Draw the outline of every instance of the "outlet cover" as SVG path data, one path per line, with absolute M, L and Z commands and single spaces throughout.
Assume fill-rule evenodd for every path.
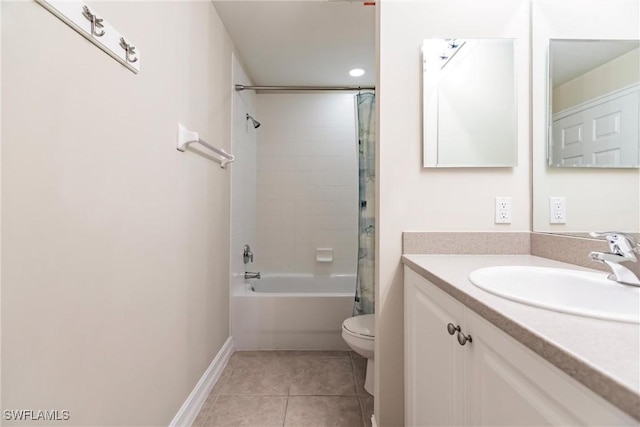
M 511 222 L 512 212 L 511 207 L 512 205 L 511 201 L 511 197 L 496 197 L 495 202 L 495 224 L 510 224 Z
M 550 197 L 549 202 L 549 224 L 566 224 L 566 202 L 565 197 Z

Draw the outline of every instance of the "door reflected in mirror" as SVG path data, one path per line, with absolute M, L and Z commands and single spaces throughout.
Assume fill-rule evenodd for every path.
M 640 79 L 640 40 L 555 40 L 551 39 L 549 47 L 549 122 L 548 161 L 550 167 L 635 168 L 640 167 L 640 129 L 639 125 Z
M 515 39 L 432 39 L 423 41 L 423 123 L 424 127 L 423 142 L 423 167 L 517 167 L 517 113 L 515 59 Z

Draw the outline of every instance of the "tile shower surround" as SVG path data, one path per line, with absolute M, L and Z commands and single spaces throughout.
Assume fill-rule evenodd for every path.
M 337 94 L 270 94 L 258 96 L 257 106 L 263 126 L 259 132 L 257 150 L 257 244 L 255 268 L 264 273 L 288 273 L 314 275 L 354 274 L 357 264 L 358 190 L 358 170 L 354 99 L 353 95 Z M 316 263 L 316 248 L 334 248 L 334 261 L 330 263 Z
M 242 351 L 234 353 L 207 399 L 193 425 L 202 427 L 213 426 L 341 426 L 349 427 L 371 426 L 370 418 L 373 412 L 373 397 L 364 390 L 366 360 L 355 353 L 347 351 Z

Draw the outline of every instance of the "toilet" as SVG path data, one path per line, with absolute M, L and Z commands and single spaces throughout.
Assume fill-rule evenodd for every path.
M 374 394 L 374 349 L 375 335 L 374 314 L 366 314 L 347 318 L 342 325 L 342 336 L 346 343 L 357 353 L 367 359 L 366 377 L 364 387 L 366 391 L 372 395 Z

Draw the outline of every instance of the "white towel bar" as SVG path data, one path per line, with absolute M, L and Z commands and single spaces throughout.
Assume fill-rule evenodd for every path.
M 178 129 L 177 150 L 183 152 L 184 152 L 187 146 L 192 143 L 197 143 L 213 151 L 217 154 L 221 156 L 220 163 L 221 168 L 225 168 L 228 163 L 235 161 L 235 157 L 224 150 L 211 145 L 200 139 L 197 132 L 190 131 L 185 128 L 178 122 Z

